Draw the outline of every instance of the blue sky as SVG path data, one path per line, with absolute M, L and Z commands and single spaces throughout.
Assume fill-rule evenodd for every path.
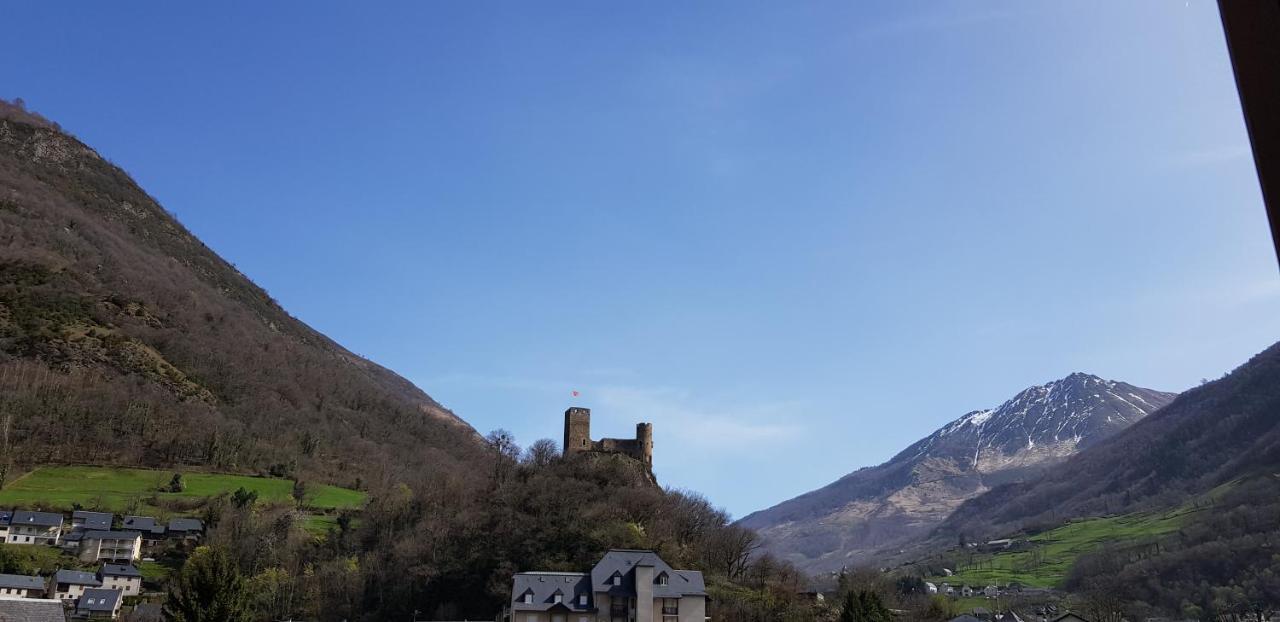
M 639 419 L 655 423 L 657 476 L 667 485 L 698 490 L 739 517 L 878 462 L 966 410 L 996 405 L 1022 388 L 1080 370 L 1161 390 L 1180 390 L 1221 374 L 1280 338 L 1280 285 L 1215 5 L 1210 1 L 892 2 L 528 3 L 390 3 L 375 11 L 348 3 L 22 3 L 5 9 L 10 27 L 0 45 L 0 96 L 23 98 L 125 168 L 193 231 L 301 318 L 351 348 L 407 376 L 479 429 L 508 428 L 524 443 L 561 434 L 561 411 L 572 403 L 593 408 L 595 435 L 628 436 Z

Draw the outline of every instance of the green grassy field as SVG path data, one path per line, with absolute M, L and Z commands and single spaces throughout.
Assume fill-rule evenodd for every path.
M 1119 516 L 1078 520 L 1028 538 L 1030 550 L 990 553 L 975 553 L 972 565 L 959 570 L 951 577 L 933 577 L 930 581 L 975 585 L 1005 585 L 1015 582 L 1034 587 L 1059 587 L 1077 558 L 1110 542 L 1130 541 L 1159 536 L 1178 531 L 1187 514 L 1199 510 L 1185 507 L 1166 512 L 1142 513 Z
M 9 508 L 41 507 L 58 510 L 71 510 L 74 504 L 121 513 L 136 504 L 138 511 L 152 511 L 156 509 L 150 502 L 151 497 L 162 500 L 195 500 L 232 492 L 242 487 L 258 493 L 260 502 L 290 502 L 293 484 L 291 480 L 234 475 L 192 472 L 183 472 L 185 490 L 179 493 L 158 492 L 170 481 L 174 471 L 100 467 L 52 466 L 38 468 L 11 482 L 0 491 L 0 507 Z M 358 508 L 364 504 L 367 496 L 362 492 L 323 484 L 308 484 L 305 501 L 308 507 L 320 510 Z

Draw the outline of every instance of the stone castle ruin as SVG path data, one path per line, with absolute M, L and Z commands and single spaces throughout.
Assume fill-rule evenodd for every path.
M 652 467 L 653 436 L 651 423 L 637 423 L 635 439 L 603 438 L 597 441 L 590 440 L 590 410 L 586 408 L 572 407 L 565 411 L 564 436 L 563 452 L 565 456 L 587 452 L 622 454 L 640 461 L 648 467 Z

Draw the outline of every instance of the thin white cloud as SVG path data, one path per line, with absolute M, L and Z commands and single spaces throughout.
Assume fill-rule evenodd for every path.
M 793 402 L 777 402 L 727 405 L 720 407 L 705 407 L 697 403 L 687 391 L 668 388 L 648 388 L 612 385 L 597 387 L 586 397 L 610 420 L 654 422 L 656 438 L 678 447 L 702 451 L 750 451 L 761 444 L 775 444 L 799 438 L 804 429 L 793 417 L 802 406 Z
M 864 39 L 877 39 L 929 35 L 967 29 L 1014 17 L 1016 13 L 1012 10 L 1000 9 L 969 10 L 968 5 L 961 5 L 965 7 L 958 11 L 937 12 L 908 15 L 895 19 L 869 24 L 857 31 L 857 37 Z
M 773 445 L 801 438 L 805 429 L 795 418 L 795 413 L 803 409 L 802 403 L 789 401 L 708 404 L 685 389 L 666 387 L 650 387 L 612 383 L 573 383 L 557 380 L 455 373 L 431 378 L 423 385 L 436 388 L 448 386 L 488 389 L 545 396 L 563 394 L 566 404 L 571 403 L 570 390 L 578 390 L 580 394 L 572 403 L 593 408 L 593 436 L 628 437 L 637 421 L 654 423 L 656 441 L 677 451 L 729 453 L 750 452 L 765 444 Z
M 1212 146 L 1177 151 L 1159 159 L 1160 163 L 1165 167 L 1175 169 L 1186 169 L 1213 166 L 1245 159 L 1250 157 L 1251 153 L 1250 146 L 1244 142 L 1235 144 Z

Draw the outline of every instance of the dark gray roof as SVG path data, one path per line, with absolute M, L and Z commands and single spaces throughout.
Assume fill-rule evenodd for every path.
M 142 575 L 137 568 L 129 564 L 103 564 L 99 574 L 106 576 L 128 576 L 139 577 Z
M 584 573 L 528 572 L 515 574 L 513 578 L 512 607 L 513 611 L 545 611 L 553 609 L 575 612 L 591 611 L 595 607 L 591 595 L 590 576 Z M 533 593 L 532 603 L 522 603 L 522 596 L 527 593 Z M 588 596 L 587 604 L 583 606 L 579 604 L 579 595 L 584 593 Z M 554 603 L 557 592 L 562 596 L 562 603 Z
M 652 566 L 655 583 L 652 587 L 654 597 L 678 598 L 685 595 L 705 595 L 705 587 L 701 571 L 678 571 L 673 569 L 652 551 L 616 549 L 609 551 L 591 571 L 593 591 L 605 592 L 611 595 L 635 596 L 635 576 L 634 569 L 638 566 Z M 611 585 L 611 578 L 616 574 L 623 576 L 622 586 Z M 657 578 L 664 573 L 668 578 L 668 585 L 657 584 Z
M 137 531 L 116 530 L 118 531 L 85 531 L 81 537 L 82 540 L 100 540 L 111 539 L 120 540 L 135 539 L 140 537 L 140 533 Z
M 84 529 L 92 529 L 106 531 L 111 529 L 114 516 L 109 513 L 85 511 L 74 511 L 72 514 L 72 523 L 79 521 Z
M 87 588 L 77 602 L 76 612 L 109 612 L 114 611 L 120 602 L 123 593 L 119 590 L 104 588 Z
M 11 520 L 13 525 L 31 525 L 51 527 L 56 526 L 61 526 L 63 519 L 63 515 L 58 513 L 26 511 L 15 511 Z
M 18 575 L 8 574 L 0 574 L 0 588 L 27 589 L 36 589 L 43 590 L 45 586 L 43 579 L 37 576 Z
M 152 517 L 136 516 L 125 516 L 122 524 L 122 528 L 128 530 L 134 530 L 142 532 L 149 532 L 155 534 L 161 534 L 165 531 L 163 525 L 157 524 L 156 519 Z
M 168 531 L 176 531 L 197 532 L 203 530 L 203 525 L 201 520 L 194 518 L 171 518 L 168 524 Z
M 99 586 L 102 584 L 98 577 L 94 573 L 64 569 L 56 572 L 54 576 L 54 580 L 56 584 L 80 585 Z
M 947 622 L 984 622 L 978 618 L 971 615 L 966 614 L 951 619 Z
M 0 510 L 0 525 L 9 525 L 12 519 L 13 514 L 13 510 Z
M 63 604 L 59 601 L 55 600 L 20 598 L 0 598 L 0 620 L 11 620 L 17 622 L 66 622 L 66 616 L 63 609 Z

